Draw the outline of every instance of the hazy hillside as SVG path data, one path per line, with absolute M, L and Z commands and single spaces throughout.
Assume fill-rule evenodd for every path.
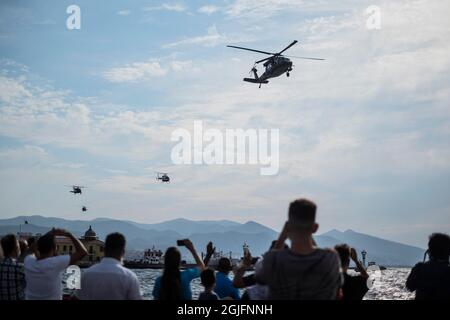
M 336 239 L 340 243 L 346 243 L 356 248 L 360 252 L 364 249 L 367 253 L 366 261 L 374 261 L 382 265 L 399 265 L 397 266 L 413 265 L 423 259 L 424 249 L 399 243 L 360 233 L 350 230 L 343 232 L 336 230 L 331 230 L 320 237 L 328 237 L 331 239 Z
M 11 232 L 17 233 L 21 223 L 23 232 L 44 233 L 53 227 L 60 227 L 65 228 L 80 236 L 91 226 L 102 241 L 108 233 L 117 231 L 123 233 L 127 238 L 127 249 L 132 250 L 141 250 L 153 247 L 163 250 L 170 246 L 176 245 L 176 240 L 188 237 L 193 241 L 199 251 L 203 251 L 208 241 L 213 241 L 218 250 L 238 256 L 242 255 L 242 246 L 246 242 L 254 255 L 260 255 L 267 250 L 271 242 L 277 238 L 278 232 L 261 224 L 251 221 L 244 223 L 239 223 L 225 220 L 213 221 L 195 221 L 184 219 L 177 219 L 154 224 L 142 224 L 131 221 L 125 221 L 102 218 L 95 219 L 91 221 L 75 220 L 36 216 L 21 216 L 14 218 L 0 220 L 0 235 Z M 321 235 L 316 235 L 315 239 L 320 247 L 332 247 L 339 243 L 346 243 L 356 248 L 360 253 L 363 249 L 368 252 L 367 261 L 376 261 L 379 265 L 402 266 L 413 265 L 423 258 L 423 249 L 383 239 L 349 230 L 342 232 L 335 229 Z M 25 219 L 29 224 L 24 224 Z

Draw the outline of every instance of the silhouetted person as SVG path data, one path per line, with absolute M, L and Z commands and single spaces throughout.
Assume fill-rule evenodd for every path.
M 240 300 L 240 295 L 239 290 L 233 286 L 232 280 L 229 278 L 229 274 L 232 269 L 231 260 L 225 257 L 221 257 L 218 262 L 216 278 L 216 285 L 214 290 L 221 299 L 229 297 L 235 300 Z
M 184 245 L 190 251 L 196 262 L 197 267 L 195 268 L 186 269 L 180 272 L 181 260 L 181 254 L 177 247 L 171 247 L 167 249 L 164 258 L 164 268 L 162 276 L 157 278 L 152 292 L 155 300 L 170 300 L 174 301 L 187 300 L 192 300 L 192 293 L 190 284 L 192 280 L 199 277 L 204 268 L 204 263 L 198 255 L 191 241 L 185 238 Z
M 416 264 L 411 271 L 406 282 L 406 287 L 411 291 L 416 291 L 415 299 L 420 300 L 442 300 L 440 299 L 450 300 L 450 267 L 449 263 L 450 249 L 450 239 L 449 235 L 440 233 L 435 233 L 430 236 L 428 244 L 428 249 L 429 261 Z
M 118 233 L 111 233 L 106 237 L 104 251 L 104 256 L 100 262 L 90 267 L 82 274 L 81 281 L 81 289 L 75 294 L 79 299 L 88 300 L 141 300 L 142 298 L 140 291 L 139 280 L 134 272 L 122 266 L 122 260 L 125 254 L 126 240 L 122 234 Z
M 34 255 L 29 255 L 25 258 L 24 265 L 25 273 L 27 284 L 25 292 L 27 300 L 62 300 L 62 274 L 69 265 L 75 264 L 89 253 L 79 239 L 69 232 L 62 229 L 53 229 L 38 239 L 37 243 L 38 257 Z M 73 242 L 75 250 L 71 255 L 65 255 L 57 256 L 55 237 L 60 236 L 69 238 Z
M 342 293 L 343 295 L 342 300 L 362 300 L 365 295 L 369 289 L 367 285 L 367 281 L 369 276 L 365 269 L 363 265 L 358 259 L 357 253 L 355 249 L 350 247 L 346 244 L 335 245 L 335 249 L 340 256 L 343 275 L 344 277 L 344 283 L 342 287 Z M 360 274 L 358 275 L 349 275 L 348 270 L 350 263 L 350 259 L 355 263 L 356 267 Z
M 337 298 L 339 289 L 342 283 L 339 257 L 334 250 L 316 248 L 312 235 L 319 228 L 315 220 L 316 216 L 316 205 L 311 201 L 304 199 L 294 201 L 290 204 L 288 218 L 280 235 L 275 248 L 264 255 L 261 269 L 255 271 L 256 280 L 261 283 L 269 285 L 269 299 L 294 300 L 332 300 Z M 282 249 L 287 238 L 291 239 L 291 247 L 287 250 Z
M 25 298 L 25 294 L 24 290 L 26 285 L 23 265 L 16 260 L 20 254 L 20 250 L 19 243 L 15 235 L 10 234 L 5 236 L 1 240 L 1 247 L 4 254 L 4 258 L 2 262 L 0 262 L 0 300 L 22 300 Z
M 199 298 L 199 300 L 211 301 L 212 300 L 219 300 L 219 296 L 213 291 L 214 288 L 216 283 L 216 279 L 214 270 L 210 269 L 206 269 L 200 274 L 201 284 L 202 284 L 204 288 L 204 292 L 200 293 Z

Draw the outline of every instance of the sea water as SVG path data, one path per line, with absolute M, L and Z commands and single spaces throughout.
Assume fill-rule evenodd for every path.
M 365 296 L 364 299 L 369 300 L 408 300 L 414 298 L 414 293 L 409 292 L 405 287 L 407 277 L 411 269 L 409 268 L 389 268 L 382 271 L 375 279 L 374 283 Z M 156 278 L 162 274 L 162 270 L 146 269 L 136 269 L 134 270 L 140 282 L 141 291 L 143 295 L 144 299 L 153 299 L 152 292 Z M 191 284 L 193 299 L 197 299 L 202 289 L 200 282 L 200 279 L 194 279 Z

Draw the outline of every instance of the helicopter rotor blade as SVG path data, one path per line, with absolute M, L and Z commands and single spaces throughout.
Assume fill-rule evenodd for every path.
M 269 58 L 262 59 L 258 61 L 255 62 L 255 64 L 258 64 L 267 60 L 271 59 L 273 57 L 267 57 Z
M 275 55 L 280 55 L 294 45 L 299 41 L 295 40 L 293 42 L 281 51 Z
M 322 61 L 326 59 L 320 58 L 305 57 L 297 56 L 293 56 L 283 55 L 283 56 L 291 58 L 303 59 L 314 60 L 318 60 Z
M 227 47 L 239 49 L 244 50 L 260 53 L 269 55 L 273 55 L 276 53 L 272 53 L 264 51 L 263 51 L 247 48 L 235 46 L 228 45 Z

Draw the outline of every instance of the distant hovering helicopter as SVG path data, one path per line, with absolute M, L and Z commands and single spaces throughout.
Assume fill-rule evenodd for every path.
M 85 206 L 82 207 L 82 212 L 86 212 L 87 211 L 87 207 Z
M 67 186 L 70 187 L 74 190 L 69 191 L 72 193 L 75 194 L 82 194 L 82 193 L 81 189 L 86 187 L 74 185 L 72 186 Z
M 289 77 L 291 70 L 292 72 L 293 63 L 288 57 L 303 59 L 316 60 L 324 60 L 326 59 L 305 57 L 287 56 L 281 54 L 287 50 L 299 41 L 295 40 L 293 42 L 281 51 L 277 53 L 272 53 L 258 50 L 235 46 L 228 45 L 227 47 L 251 51 L 269 55 L 271 56 L 255 62 L 255 63 L 250 72 L 253 72 L 255 78 L 244 78 L 243 81 L 254 83 L 258 83 L 261 89 L 261 84 L 265 84 L 269 82 L 268 79 L 277 77 L 285 73 Z M 265 72 L 259 77 L 257 73 L 256 65 L 264 61 Z
M 159 180 L 164 183 L 169 183 L 170 181 L 170 179 L 167 173 L 160 172 L 156 172 L 157 176 L 156 178 L 157 182 Z

